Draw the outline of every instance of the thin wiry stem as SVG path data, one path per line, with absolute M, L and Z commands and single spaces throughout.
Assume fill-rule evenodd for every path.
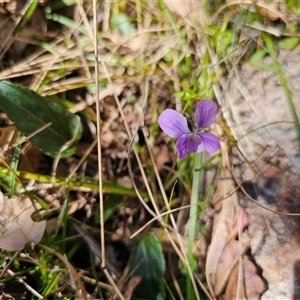
M 99 190 L 100 224 L 100 231 L 101 253 L 101 267 L 105 269 L 105 247 L 104 224 L 104 217 L 103 194 L 103 189 L 102 166 L 102 155 L 100 139 L 101 138 L 100 111 L 99 87 L 99 79 L 98 56 L 98 44 L 97 11 L 97 1 L 93 0 L 93 14 L 94 20 L 93 18 L 94 32 L 94 44 L 95 66 L 95 75 L 96 97 L 96 101 L 97 131 L 97 135 L 98 144 L 97 142 L 98 165 L 99 186 Z
M 98 141 L 98 145 L 97 149 L 98 157 L 99 193 L 99 197 L 100 221 L 100 232 L 101 254 L 101 266 L 105 274 L 109 281 L 112 285 L 115 291 L 122 300 L 125 300 L 119 289 L 116 285 L 113 279 L 109 273 L 106 268 L 105 249 L 105 243 L 104 220 L 104 210 L 103 187 L 102 162 L 101 138 L 100 111 L 100 104 L 99 77 L 98 54 L 98 30 L 97 23 L 98 25 L 97 18 L 97 1 L 93 0 L 93 12 L 94 20 L 93 24 L 94 30 L 94 44 L 95 66 L 95 75 L 96 97 L 96 102 L 97 130 L 97 134 L 96 136 Z

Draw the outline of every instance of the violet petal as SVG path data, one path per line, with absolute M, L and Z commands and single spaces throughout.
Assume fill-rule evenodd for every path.
M 158 119 L 158 122 L 161 128 L 165 133 L 171 137 L 175 138 L 179 138 L 180 137 L 184 134 L 189 134 L 190 132 L 188 125 L 187 120 L 183 115 L 176 111 L 172 109 L 167 109 L 162 112 Z
M 203 100 L 198 103 L 198 104 L 196 108 L 195 115 L 194 115 L 197 125 L 197 129 L 201 129 L 206 128 L 210 126 L 214 123 L 216 117 L 217 111 L 217 104 L 210 100 Z
M 219 138 L 214 135 L 214 134 L 206 132 L 201 132 L 199 134 L 202 140 L 204 147 L 205 150 L 210 153 L 218 151 L 221 147 Z
M 191 134 L 190 134 L 186 144 L 187 144 L 186 149 L 187 147 L 187 152 L 188 152 L 192 153 L 197 152 L 198 147 L 202 144 L 201 138 L 198 134 L 194 133 L 193 133 Z
M 201 152 L 204 149 L 203 144 L 199 135 L 194 133 L 190 133 L 192 134 L 186 134 L 181 136 L 178 140 L 176 144 L 176 147 L 178 152 L 178 156 L 180 159 L 184 159 L 186 157 L 187 153 Z
M 195 152 L 199 153 L 203 151 L 204 149 L 204 144 L 202 141 L 198 146 L 197 151 Z
M 184 159 L 186 157 L 187 153 L 187 141 L 190 135 L 186 134 L 184 135 L 183 135 L 177 140 L 176 144 L 176 148 L 178 152 L 178 156 L 180 159 Z

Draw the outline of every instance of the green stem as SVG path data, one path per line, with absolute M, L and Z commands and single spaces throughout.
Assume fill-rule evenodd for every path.
M 55 177 L 53 183 L 53 179 L 51 176 L 23 171 L 9 169 L 5 167 L 0 167 L 0 185 L 4 185 L 6 188 L 7 178 L 11 173 L 15 179 L 16 176 L 23 180 L 34 180 L 40 183 L 52 183 L 55 185 L 62 185 L 66 184 L 70 189 L 75 188 L 85 188 L 97 191 L 98 189 L 98 182 L 93 178 L 86 177 L 80 178 L 76 178 L 68 180 L 65 178 L 59 177 Z M 130 189 L 121 185 L 111 182 L 107 180 L 104 180 L 103 188 L 105 192 L 118 195 L 136 196 L 136 193 L 134 189 Z M 144 197 L 149 197 L 148 192 L 140 191 L 141 195 Z M 1 162 L 1 156 L 0 159 Z
M 202 153 L 195 153 L 195 160 L 193 174 L 192 192 L 191 199 L 191 204 L 189 217 L 188 246 L 188 254 L 187 252 L 188 261 L 193 271 L 197 264 L 197 263 L 193 255 L 193 248 L 195 239 L 197 223 L 198 214 L 198 210 L 199 190 L 199 186 L 201 171 Z M 191 278 L 187 278 L 187 299 L 190 300 L 195 298 L 195 292 L 193 289 Z
M 16 171 L 18 167 L 21 148 L 21 147 L 22 146 L 18 145 L 14 148 L 13 149 L 12 153 L 12 158 L 10 164 L 11 169 L 14 171 Z M 13 196 L 15 192 L 16 184 L 16 180 L 14 175 L 11 171 L 9 174 L 9 182 L 10 182 L 9 186 L 9 190 L 8 192 L 9 198 L 13 197 Z

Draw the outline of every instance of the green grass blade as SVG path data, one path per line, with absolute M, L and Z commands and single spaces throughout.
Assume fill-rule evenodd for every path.
M 85 189 L 90 189 L 98 192 L 99 186 L 98 188 L 98 183 L 95 179 L 88 177 L 80 178 L 76 179 L 72 179 L 67 182 L 65 178 L 60 177 L 56 177 L 53 183 L 53 177 L 51 176 L 33 173 L 22 171 L 15 171 L 15 175 L 24 180 L 33 180 L 37 181 L 41 183 L 52 183 L 55 185 L 66 185 L 70 188 L 76 188 L 84 190 Z M 103 188 L 104 192 L 118 195 L 129 196 L 136 196 L 135 190 L 123 186 L 109 181 L 104 179 Z M 7 177 L 10 171 L 8 168 L 0 167 L 0 180 L 7 182 Z M 148 197 L 148 193 L 140 190 L 140 194 L 144 197 Z

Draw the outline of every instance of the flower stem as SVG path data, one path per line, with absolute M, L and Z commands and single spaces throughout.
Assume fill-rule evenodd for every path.
M 193 249 L 196 231 L 198 214 L 198 205 L 197 207 L 199 196 L 199 186 L 201 170 L 202 153 L 195 153 L 195 158 L 193 174 L 192 192 L 191 199 L 191 207 L 190 207 L 188 236 L 188 254 L 187 252 L 188 261 L 193 271 L 197 267 L 197 263 L 193 255 Z M 192 290 L 192 282 L 190 278 L 187 278 L 187 299 L 190 300 L 195 298 L 195 291 Z

